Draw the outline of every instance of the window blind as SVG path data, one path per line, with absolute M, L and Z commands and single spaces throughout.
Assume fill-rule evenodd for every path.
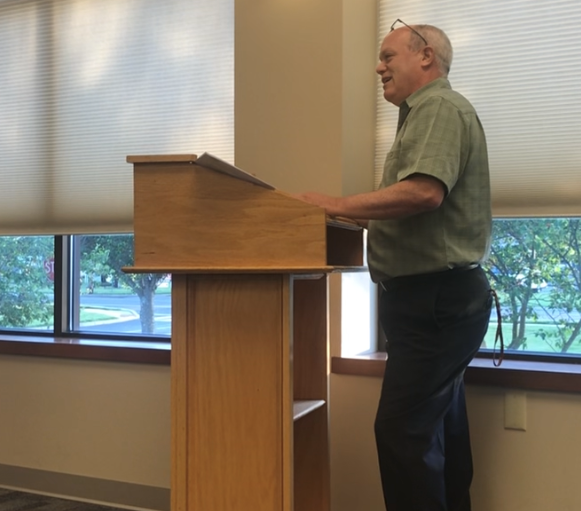
M 460 3 L 454 0 L 439 0 L 435 2 L 424 0 L 380 0 L 379 33 L 382 40 L 395 19 L 400 18 L 408 24 L 431 24 L 443 29 L 452 41 L 454 57 L 449 78 L 453 87 L 469 99 L 476 108 L 487 134 L 492 184 L 493 212 L 499 217 L 581 215 L 581 72 L 576 55 L 579 40 L 578 29 L 581 18 L 581 3 L 576 1 L 486 0 L 470 0 Z M 380 179 L 384 158 L 394 138 L 397 121 L 397 108 L 385 102 L 378 82 L 378 105 L 376 183 Z
M 132 232 L 133 201 L 132 166 L 124 160 L 129 154 L 167 154 L 211 152 L 231 162 L 234 156 L 234 7 L 233 0 L 75 0 L 0 2 L 0 110 L 3 114 L 0 129 L 0 234 L 60 234 Z

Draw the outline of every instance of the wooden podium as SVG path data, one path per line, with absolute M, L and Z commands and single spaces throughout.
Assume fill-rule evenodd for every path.
M 172 273 L 172 336 L 171 373 L 172 443 L 171 510 L 178 511 L 324 511 L 330 510 L 328 424 L 328 396 L 327 273 L 362 265 L 362 230 L 352 223 L 328 220 L 323 209 L 304 203 L 267 185 L 256 184 L 249 175 L 226 173 L 202 166 L 195 155 L 129 156 L 126 161 L 134 164 L 134 207 L 135 259 L 131 272 Z

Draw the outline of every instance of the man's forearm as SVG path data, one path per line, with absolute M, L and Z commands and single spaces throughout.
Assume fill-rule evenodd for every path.
M 400 182 L 381 190 L 343 197 L 333 197 L 321 194 L 313 193 L 300 194 L 298 198 L 326 209 L 327 213 L 332 216 L 341 216 L 354 219 L 359 223 L 364 220 L 379 219 L 393 219 L 406 217 L 435 209 L 440 205 L 445 195 L 444 187 L 440 182 L 433 178 L 426 176 L 418 176 Z

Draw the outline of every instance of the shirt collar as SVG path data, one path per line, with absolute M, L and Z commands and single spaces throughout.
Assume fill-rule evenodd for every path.
M 405 103 L 410 109 L 414 106 L 418 104 L 428 95 L 433 91 L 437 89 L 451 89 L 451 85 L 448 79 L 442 77 L 434 80 L 430 82 L 410 95 L 400 106 L 400 109 Z

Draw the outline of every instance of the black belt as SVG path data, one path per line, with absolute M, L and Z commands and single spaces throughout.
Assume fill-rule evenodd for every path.
M 480 267 L 480 263 L 472 263 L 472 264 L 461 266 L 457 266 L 444 270 L 436 272 L 421 274 L 416 274 L 398 277 L 391 279 L 380 281 L 379 284 L 385 292 L 387 289 L 387 284 L 395 279 L 415 278 L 419 278 L 426 277 L 432 275 L 436 275 L 441 274 L 445 272 L 451 272 L 458 273 L 473 270 Z
M 478 263 L 473 263 L 468 265 L 462 266 L 457 266 L 450 269 L 449 271 L 461 272 L 466 271 L 472 270 L 477 268 L 481 265 Z

